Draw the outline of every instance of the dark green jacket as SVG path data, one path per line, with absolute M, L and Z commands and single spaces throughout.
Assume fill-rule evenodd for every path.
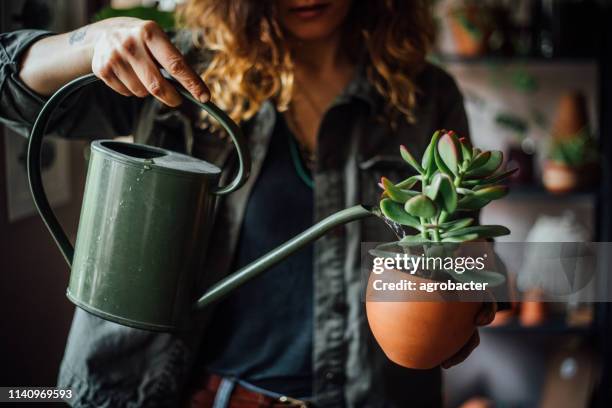
M 377 219 L 366 219 L 337 229 L 315 242 L 314 287 L 313 389 L 318 406 L 327 407 L 433 407 L 441 405 L 441 370 L 413 371 L 399 367 L 389 362 L 373 340 L 365 318 L 360 269 L 360 242 L 392 240 L 390 233 Z M 379 196 L 377 183 L 382 175 L 396 180 L 406 176 L 407 167 L 399 161 L 398 146 L 403 143 L 421 155 L 433 131 L 440 128 L 453 129 L 466 136 L 468 128 L 461 95 L 453 79 L 439 68 L 429 64 L 418 78 L 419 90 L 415 124 L 401 123 L 394 131 L 382 120 L 385 103 L 361 71 L 325 113 L 320 130 L 314 181 L 315 221 L 354 204 L 375 202 Z M 105 321 L 77 308 L 59 376 L 59 386 L 73 388 L 76 395 L 74 405 L 80 407 L 176 407 L 185 395 L 186 386 L 198 368 L 195 364 L 199 349 L 206 346 L 206 324 L 193 331 L 179 334 L 160 334 L 129 328 Z M 227 140 L 206 133 L 194 125 L 189 112 L 166 110 L 152 98 L 124 98 L 99 83 L 84 90 L 70 101 L 53 125 L 53 131 L 67 138 L 108 138 L 132 133 L 137 141 L 186 151 L 226 168 L 231 167 L 236 159 Z M 266 102 L 256 116 L 242 126 L 249 141 L 253 164 L 250 179 L 239 191 L 224 198 L 219 204 L 207 264 L 203 271 L 205 284 L 220 278 L 229 272 L 247 200 L 263 163 L 277 114 L 272 103 Z M 47 33 L 31 31 L 0 34 L 0 117 L 3 122 L 26 134 L 44 100 L 20 82 L 17 75 L 20 55 L 29 44 Z M 201 53 L 191 47 L 188 36 L 178 35 L 174 39 L 195 67 L 202 63 Z

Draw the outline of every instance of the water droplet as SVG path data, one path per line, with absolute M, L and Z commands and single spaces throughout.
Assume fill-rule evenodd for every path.
M 409 235 L 407 231 L 407 227 L 397 223 L 389 219 L 383 214 L 379 211 L 375 211 L 374 214 L 381 218 L 385 224 L 389 227 L 399 240 L 400 240 Z

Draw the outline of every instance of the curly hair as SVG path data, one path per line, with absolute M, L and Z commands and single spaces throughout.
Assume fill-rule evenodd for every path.
M 279 112 L 286 110 L 291 100 L 294 82 L 294 77 L 291 53 L 283 37 L 283 31 L 275 17 L 274 0 L 189 0 L 176 11 L 180 25 L 193 31 L 196 46 L 211 52 L 211 58 L 201 75 L 210 88 L 214 101 L 239 123 L 252 117 L 266 100 L 273 100 Z M 352 46 L 346 48 L 364 50 L 367 78 L 386 101 L 387 113 L 403 115 L 410 123 L 415 121 L 414 111 L 418 89 L 415 83 L 415 78 L 425 64 L 426 55 L 433 41 L 434 31 L 430 0 L 353 0 L 352 8 L 348 16 L 347 32 L 344 37 L 352 41 Z

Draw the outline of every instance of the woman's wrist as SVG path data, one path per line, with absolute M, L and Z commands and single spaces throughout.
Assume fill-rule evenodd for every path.
M 51 95 L 64 84 L 75 78 L 92 72 L 92 59 L 96 43 L 104 29 L 99 22 L 88 25 L 67 33 L 45 37 L 31 44 L 29 48 L 24 52 L 20 62 L 19 77 L 23 83 L 37 93 L 46 96 Z

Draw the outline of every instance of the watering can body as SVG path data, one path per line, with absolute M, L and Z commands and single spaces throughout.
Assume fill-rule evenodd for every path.
M 220 169 L 208 163 L 188 156 L 157 148 L 108 140 L 92 142 L 87 176 L 67 295 L 70 300 L 82 308 L 105 318 L 128 325 L 149 329 L 168 330 L 187 325 L 196 284 L 194 271 L 200 270 L 210 232 L 211 219 L 216 195 L 212 194 L 218 184 Z
M 176 87 L 184 97 L 208 112 L 228 133 L 236 148 L 239 165 L 233 180 L 226 186 L 218 186 L 221 170 L 214 165 L 192 157 L 156 147 L 108 140 L 95 141 L 91 145 L 91 152 L 76 241 L 74 249 L 50 207 L 44 191 L 40 169 L 40 154 L 45 130 L 53 111 L 76 90 L 98 80 L 91 74 L 66 84 L 50 98 L 40 112 L 30 134 L 27 163 L 29 183 L 34 202 L 43 220 L 71 268 L 67 297 L 78 306 L 100 317 L 120 324 L 147 330 L 171 331 L 189 328 L 196 312 L 219 300 L 235 289 L 337 226 L 372 215 L 370 210 L 360 205 L 348 208 L 326 218 L 272 251 L 212 286 L 200 298 L 196 292 L 212 225 L 213 210 L 218 196 L 230 193 L 241 187 L 248 176 L 251 161 L 239 127 L 217 107 L 211 103 L 202 104 L 194 99 L 183 89 Z

